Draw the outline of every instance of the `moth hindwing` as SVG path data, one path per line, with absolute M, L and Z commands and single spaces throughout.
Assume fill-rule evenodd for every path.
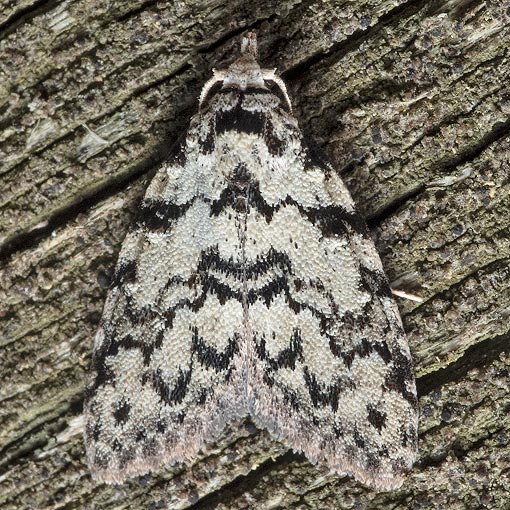
M 93 476 L 108 482 L 122 482 L 126 477 L 157 469 L 161 464 L 192 459 L 204 443 L 218 437 L 226 423 L 250 415 L 253 421 L 292 448 L 304 452 L 309 459 L 379 488 L 397 488 L 415 459 L 417 439 L 417 401 L 411 358 L 397 309 L 370 235 L 339 175 L 330 166 L 314 161 L 304 143 L 283 82 L 273 71 L 259 68 L 255 34 L 250 34 L 243 40 L 241 56 L 226 70 L 217 71 L 201 92 L 199 111 L 193 118 L 180 153 L 161 167 L 149 185 L 137 220 L 124 241 L 95 342 L 91 377 L 86 393 L 86 449 Z

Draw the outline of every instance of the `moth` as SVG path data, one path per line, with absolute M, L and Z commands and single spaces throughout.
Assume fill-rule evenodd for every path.
M 256 36 L 252 32 L 243 39 L 240 56 L 226 70 L 216 71 L 201 92 L 198 113 L 192 117 L 184 143 L 155 175 L 146 192 L 137 219 L 123 243 L 94 345 L 91 374 L 85 397 L 85 440 L 88 462 L 95 478 L 110 483 L 158 469 L 163 464 L 192 460 L 203 445 L 217 438 L 227 423 L 250 416 L 254 423 L 315 463 L 324 464 L 340 475 L 350 474 L 362 482 L 383 489 L 399 487 L 415 459 L 417 446 L 417 401 L 412 362 L 399 314 L 370 234 L 339 175 L 330 165 L 315 159 L 302 137 L 282 78 L 258 65 Z

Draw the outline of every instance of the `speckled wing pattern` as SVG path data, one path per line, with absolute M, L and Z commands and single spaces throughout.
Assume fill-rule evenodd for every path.
M 417 401 L 411 358 L 395 303 L 370 235 L 341 179 L 329 165 L 312 160 L 289 106 L 283 84 L 256 63 L 255 37 L 249 34 L 240 58 L 203 90 L 200 112 L 192 118 L 186 140 L 175 156 L 158 171 L 148 189 L 135 224 L 123 244 L 95 342 L 90 383 L 87 388 L 85 441 L 89 463 L 96 479 L 119 483 L 129 476 L 157 469 L 161 464 L 192 459 L 204 443 L 218 437 L 226 423 L 250 415 L 255 423 L 310 459 L 381 489 L 399 487 L 417 452 Z

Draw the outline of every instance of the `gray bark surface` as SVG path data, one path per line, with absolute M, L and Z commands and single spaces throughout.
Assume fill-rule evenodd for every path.
M 510 177 L 510 1 L 327 0 L 255 2 L 121 0 L 0 0 L 0 20 L 0 507 L 4 509 L 293 509 L 510 509 Z M 392 286 L 423 297 L 422 303 L 398 299 L 414 360 L 421 406 L 419 461 L 400 490 L 378 494 L 349 479 L 330 476 L 247 423 L 234 425 L 192 465 L 167 467 L 158 473 L 112 487 L 93 482 L 86 467 L 82 439 L 82 400 L 93 340 L 116 257 L 150 175 L 185 128 L 196 107 L 198 92 L 214 67 L 226 66 L 237 52 L 240 35 L 249 29 L 258 32 L 261 60 L 265 67 L 277 67 L 286 81 L 302 129 L 338 169 L 370 225 Z

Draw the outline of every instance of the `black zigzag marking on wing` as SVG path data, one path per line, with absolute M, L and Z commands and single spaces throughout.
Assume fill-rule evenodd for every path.
M 97 375 L 90 391 L 94 391 L 100 386 L 113 381 L 113 376 L 106 366 L 106 358 L 116 356 L 120 347 L 127 349 L 139 349 L 143 354 L 145 366 L 149 365 L 153 351 L 161 346 L 163 332 L 172 327 L 174 317 L 179 309 L 187 308 L 195 312 L 199 311 L 205 305 L 208 294 L 215 295 L 223 305 L 228 299 L 235 299 L 242 303 L 244 302 L 243 292 L 239 290 L 234 290 L 204 270 L 200 278 L 202 290 L 199 296 L 194 299 L 181 299 L 177 304 L 164 310 L 157 306 L 151 306 L 139 307 L 134 303 L 131 295 L 125 295 L 125 303 L 122 314 L 118 316 L 117 320 L 110 319 L 108 325 L 104 324 L 103 329 L 105 337 L 102 346 L 96 350 L 93 359 L 93 368 Z M 309 305 L 300 303 L 292 298 L 287 280 L 287 276 L 283 275 L 269 282 L 264 286 L 258 289 L 249 289 L 247 297 L 248 303 L 253 304 L 259 297 L 269 306 L 274 297 L 283 292 L 289 305 L 296 313 L 305 308 L 325 320 L 325 316 Z M 134 339 L 132 335 L 128 334 L 117 340 L 117 325 L 127 319 L 135 326 L 156 320 L 164 320 L 164 326 L 153 343 L 149 343 Z M 283 255 L 273 250 L 268 256 L 266 260 L 258 261 L 247 267 L 248 274 L 255 277 L 261 271 L 280 264 L 286 267 L 290 267 L 290 261 Z M 223 267 L 231 274 L 237 273 L 239 267 L 235 264 L 223 261 L 213 251 L 203 255 L 200 266 L 207 268 L 214 264 L 219 268 Z M 219 365 L 224 363 L 218 358 Z M 178 282 L 183 285 L 188 282 Z M 158 299 L 160 303 L 163 295 Z M 197 345 L 201 343 L 196 339 Z
M 386 365 L 391 362 L 392 356 L 387 342 L 384 337 L 391 330 L 404 334 L 400 325 L 396 323 L 390 323 L 388 317 L 386 323 L 379 333 L 380 338 L 376 338 L 363 336 L 360 342 L 353 346 L 347 345 L 344 338 L 332 335 L 328 331 L 327 326 L 323 332 L 329 340 L 329 346 L 332 353 L 335 357 L 342 358 L 347 368 L 350 368 L 355 357 L 359 357 L 364 358 L 370 356 L 373 352 L 377 352 Z M 358 335 L 373 335 L 370 329 L 374 312 L 374 307 L 381 306 L 380 302 L 377 298 L 366 303 L 363 308 L 354 315 L 351 311 L 347 311 L 334 320 L 341 320 L 348 330 L 357 332 Z
M 308 308 L 320 321 L 322 333 L 325 333 L 326 325 L 331 319 L 308 304 L 300 302 L 292 298 L 287 280 L 292 271 L 290 259 L 286 255 L 271 249 L 265 256 L 246 266 L 246 278 L 253 278 L 275 267 L 279 267 L 287 272 L 258 289 L 249 289 L 247 297 L 248 304 L 252 304 L 260 298 L 269 306 L 274 297 L 284 292 L 288 305 L 296 313 Z M 175 306 L 165 311 L 165 316 L 170 323 L 178 309 L 186 307 L 197 311 L 205 305 L 207 294 L 215 294 L 223 304 L 227 299 L 236 299 L 243 303 L 243 293 L 232 289 L 207 272 L 211 270 L 216 270 L 223 274 L 242 278 L 243 264 L 231 260 L 225 261 L 220 257 L 217 249 L 211 249 L 203 254 L 197 269 L 201 276 L 202 293 L 194 300 L 182 300 Z M 335 338 L 328 335 L 331 351 L 334 355 L 343 359 L 348 369 L 355 357 L 366 357 L 376 350 L 386 364 L 393 360 L 387 344 L 384 339 L 379 342 L 370 342 L 365 338 L 353 348 L 346 349 L 344 342 L 338 345 Z M 285 366 L 294 368 L 296 361 L 302 356 L 301 339 L 298 331 L 291 340 L 289 347 L 280 352 L 276 358 L 269 358 L 264 337 L 257 345 L 257 352 L 260 358 L 266 361 L 273 371 Z M 236 344 L 229 343 L 229 353 L 220 354 L 211 352 L 201 358 L 201 363 L 206 363 L 210 360 L 211 367 L 224 369 Z M 122 342 L 124 348 L 140 348 L 144 355 L 145 364 L 148 364 L 153 351 L 157 343 L 150 345 L 135 341 L 128 335 Z M 148 320 L 154 318 L 154 311 L 134 310 L 125 312 L 125 316 L 134 317 L 136 323 L 143 319 Z M 388 379 L 388 388 L 394 389 L 399 385 L 399 391 L 403 391 L 401 372 L 395 370 L 395 376 Z M 120 343 L 112 342 L 108 350 L 111 355 L 116 355 Z M 366 325 L 366 313 L 362 313 L 363 320 L 357 325 L 362 328 Z M 206 347 L 195 334 L 194 345 Z M 104 360 L 97 364 L 105 367 Z M 313 377 L 310 381 L 313 387 Z M 107 376 L 103 374 L 103 379 Z
M 114 326 L 106 328 L 103 328 L 104 338 L 102 345 L 95 351 L 92 360 L 92 370 L 96 373 L 96 377 L 93 383 L 87 390 L 89 395 L 91 391 L 95 391 L 99 387 L 114 382 L 113 374 L 106 364 L 106 358 L 113 358 L 117 356 L 120 348 L 127 350 L 136 349 L 140 351 L 144 359 L 144 365 L 148 367 L 154 350 L 161 347 L 164 332 L 162 329 L 158 334 L 154 342 L 150 343 L 134 339 L 131 334 L 126 334 L 120 338 Z
M 287 147 L 286 141 L 276 135 L 271 117 L 266 113 L 260 111 L 254 112 L 242 107 L 246 97 L 255 95 L 277 97 L 280 102 L 280 108 L 289 113 L 287 102 L 283 96 L 279 87 L 269 90 L 250 88 L 244 91 L 239 89 L 230 88 L 222 89 L 218 88 L 208 93 L 207 102 L 213 95 L 222 96 L 228 95 L 232 101 L 230 108 L 225 108 L 223 104 L 219 107 L 212 103 L 212 111 L 217 112 L 212 117 L 208 126 L 207 135 L 199 140 L 200 149 L 203 154 L 211 154 L 215 148 L 215 140 L 217 135 L 232 131 L 256 134 L 263 138 L 270 154 L 274 156 L 281 156 Z M 323 169 L 327 177 L 332 170 L 312 144 L 304 139 L 299 129 L 292 125 L 286 125 L 287 135 L 301 141 L 304 159 L 306 166 L 316 166 Z
M 257 337 L 255 337 L 256 347 L 256 353 L 260 359 L 267 363 L 271 371 L 276 371 L 281 368 L 289 368 L 293 370 L 296 368 L 296 361 L 304 362 L 303 354 L 301 334 L 300 330 L 295 330 L 289 342 L 289 346 L 281 350 L 275 358 L 271 357 L 266 349 L 266 341 L 265 337 L 261 337 L 257 342 Z M 273 338 L 276 336 L 273 333 Z
M 376 406 L 370 403 L 366 405 L 367 415 L 367 421 L 375 428 L 381 433 L 382 427 L 386 427 L 387 413 L 382 411 L 378 410 Z
M 265 370 L 263 373 L 263 380 L 266 385 L 271 388 L 276 387 L 282 394 L 284 404 L 291 406 L 294 411 L 299 411 L 302 407 L 302 397 L 298 395 L 296 391 L 284 384 L 280 384 L 275 378 L 276 371 Z
M 195 312 L 199 311 L 204 305 L 208 294 L 215 295 L 222 304 L 231 299 L 235 299 L 241 303 L 245 302 L 242 290 L 233 289 L 210 272 L 211 268 L 215 267 L 221 272 L 243 278 L 241 273 L 243 266 L 230 260 L 226 261 L 220 258 L 215 251 L 211 250 L 202 254 L 196 273 L 186 281 L 175 277 L 170 280 L 173 284 L 193 286 L 197 289 L 201 289 L 199 295 L 193 299 L 183 298 L 174 306 L 164 310 L 161 309 L 161 303 L 169 286 L 168 284 L 162 289 L 155 304 L 140 307 L 134 302 L 134 298 L 129 294 L 125 294 L 125 303 L 121 317 L 122 321 L 129 320 L 133 326 L 145 323 L 158 318 L 164 318 L 168 323 L 178 309 L 187 308 Z M 248 289 L 247 298 L 249 303 L 253 303 L 261 297 L 268 305 L 274 298 L 283 291 L 291 301 L 286 274 L 277 277 L 258 289 Z M 250 278 L 255 278 L 271 268 L 278 267 L 291 271 L 289 258 L 275 251 L 270 251 L 266 258 L 261 258 L 246 266 L 246 272 Z M 294 310 L 304 306 L 292 300 Z
M 314 224 L 318 226 L 323 234 L 327 237 L 333 235 L 342 235 L 349 234 L 346 225 L 348 225 L 357 233 L 366 238 L 370 237 L 369 231 L 364 219 L 356 211 L 350 212 L 341 206 L 324 206 L 326 207 L 304 209 L 300 206 L 300 211 Z
M 370 340 L 363 338 L 360 343 L 351 348 L 347 348 L 343 343 L 338 344 L 336 338 L 328 335 L 330 351 L 337 357 L 342 358 L 347 368 L 351 367 L 353 360 L 357 357 L 364 358 L 370 356 L 374 351 L 378 353 L 386 365 L 392 360 L 392 355 L 387 344 L 386 340 L 382 339 L 380 341 Z
M 160 372 L 149 372 L 144 382 L 150 381 L 164 402 L 168 404 L 181 402 L 184 397 L 192 370 L 192 364 L 194 357 L 201 365 L 214 369 L 218 372 L 227 370 L 234 356 L 239 350 L 237 337 L 228 340 L 227 346 L 222 353 L 209 344 L 198 334 L 198 330 L 196 327 L 192 332 L 190 363 L 189 369 L 184 371 L 180 369 L 179 376 L 173 388 L 163 381 Z M 149 367 L 152 355 L 155 350 L 161 348 L 164 330 L 161 330 L 154 342 L 150 343 L 133 339 L 132 335 L 128 334 L 117 340 L 114 332 L 109 333 L 105 331 L 105 338 L 103 344 L 94 354 L 92 366 L 96 374 L 95 382 L 86 390 L 89 396 L 101 386 L 114 382 L 113 375 L 106 365 L 107 357 L 117 357 L 120 347 L 126 350 L 137 349 L 143 354 L 145 366 Z
M 331 406 L 332 410 L 336 412 L 338 409 L 338 401 L 341 394 L 348 389 L 355 389 L 355 383 L 350 379 L 343 377 L 339 378 L 334 384 L 325 384 L 318 382 L 316 375 L 312 373 L 306 365 L 303 370 L 304 380 L 314 407 L 323 407 L 327 405 Z
M 369 238 L 369 232 L 364 220 L 356 211 L 350 212 L 341 206 L 328 206 L 317 208 L 306 208 L 287 195 L 285 199 L 274 206 L 267 203 L 261 194 L 258 182 L 252 181 L 245 185 L 246 193 L 240 191 L 240 184 L 236 181 L 230 183 L 221 193 L 218 199 L 211 201 L 210 215 L 217 216 L 229 207 L 235 210 L 239 208 L 239 199 L 243 197 L 243 205 L 247 197 L 249 207 L 253 207 L 265 217 L 266 221 L 270 223 L 274 214 L 282 207 L 289 205 L 295 206 L 299 211 L 301 215 L 320 228 L 321 232 L 326 236 L 348 234 L 347 225 L 364 237 Z M 166 201 L 143 202 L 135 228 L 151 231 L 166 231 L 172 223 L 185 215 L 196 199 L 200 199 L 207 203 L 211 200 L 200 195 L 183 204 L 176 204 Z
M 301 137 L 301 143 L 303 148 L 304 162 L 306 168 L 314 167 L 318 167 L 323 170 L 326 180 L 330 180 L 329 179 L 333 170 L 331 166 L 324 158 L 320 151 L 315 144 L 311 143 L 306 135 Z
M 228 380 L 231 372 L 231 362 L 235 354 L 239 352 L 238 337 L 235 337 L 229 340 L 224 351 L 219 351 L 214 347 L 208 344 L 198 333 L 197 327 L 192 332 L 192 341 L 189 368 L 186 370 L 179 369 L 179 376 L 173 385 L 169 385 L 163 378 L 159 370 L 151 373 L 147 377 L 146 381 L 151 383 L 163 402 L 170 405 L 177 404 L 183 401 L 187 393 L 191 379 L 195 359 L 202 365 L 213 369 L 217 372 L 226 371 L 225 380 Z M 203 395 L 199 398 L 204 399 L 207 397 Z
M 184 399 L 187 393 L 193 371 L 193 359 L 192 357 L 188 368 L 186 371 L 179 367 L 179 374 L 174 384 L 170 385 L 164 380 L 160 369 L 147 373 L 142 380 L 143 385 L 150 383 L 154 389 L 158 394 L 163 402 L 169 405 L 174 405 L 182 402 Z
M 175 204 L 169 201 L 155 200 L 157 201 L 144 201 L 141 205 L 135 225 L 136 229 L 144 229 L 153 232 L 167 230 L 170 225 L 176 220 L 185 215 L 188 210 L 198 197 L 194 197 L 193 199 L 183 204 Z
M 130 283 L 136 280 L 137 264 L 135 260 L 127 260 L 119 263 L 115 270 L 114 275 L 110 284 L 110 288 L 114 288 L 119 287 L 126 283 Z
M 404 399 L 409 402 L 413 409 L 417 410 L 418 406 L 417 397 L 408 387 L 408 382 L 411 386 L 414 380 L 412 361 L 400 351 L 396 351 L 393 356 L 393 365 L 390 372 L 386 377 L 384 383 L 384 387 L 389 390 L 395 391 L 401 394 Z
M 131 409 L 131 405 L 127 401 L 123 400 L 117 404 L 117 408 L 113 411 L 113 415 L 116 423 L 116 425 L 122 425 L 129 421 Z
M 205 306 L 208 294 L 215 294 L 220 301 L 224 303 L 228 299 L 237 299 L 240 303 L 244 302 L 242 292 L 233 290 L 212 276 L 207 275 L 204 280 L 201 294 L 195 300 L 183 299 L 175 305 L 161 312 L 156 312 L 152 310 L 150 318 L 144 317 L 149 321 L 157 317 L 165 320 L 165 325 L 153 343 L 136 340 L 129 333 L 117 341 L 115 323 L 104 329 L 105 337 L 103 344 L 95 353 L 93 360 L 93 367 L 97 374 L 93 386 L 93 390 L 100 386 L 113 381 L 113 375 L 106 367 L 106 357 L 117 356 L 119 348 L 140 350 L 143 356 L 145 365 L 149 367 L 151 357 L 155 349 L 160 348 L 164 331 L 172 327 L 172 322 L 179 309 L 187 308 L 195 312 Z M 259 289 L 251 289 L 248 293 L 248 303 L 253 304 L 260 297 L 268 307 L 274 297 L 283 293 L 290 308 L 296 313 L 307 308 L 323 324 L 330 320 L 326 315 L 308 304 L 300 302 L 292 298 L 286 277 L 282 275 Z M 194 342 L 201 363 L 207 364 L 210 359 L 211 366 L 223 368 L 235 351 L 236 346 L 230 342 L 228 351 L 222 355 L 211 352 L 201 351 L 200 347 L 206 345 L 196 336 Z M 293 363 L 292 358 L 301 356 L 300 337 L 294 336 L 288 351 L 284 350 L 274 362 L 269 359 L 269 364 L 273 366 L 283 363 Z M 127 300 L 123 318 L 136 316 L 137 320 L 132 325 L 140 324 L 140 312 L 134 311 L 126 312 L 126 308 L 134 306 Z M 260 344 L 260 354 L 265 353 L 265 344 Z
M 273 126 L 272 122 L 266 122 L 265 129 L 263 135 L 266 146 L 270 155 L 278 157 L 283 155 L 287 147 L 287 144 L 285 140 L 278 137 L 275 132 Z
M 254 208 L 265 217 L 267 224 L 271 222 L 273 215 L 283 207 L 290 205 L 296 207 L 302 216 L 306 217 L 311 223 L 319 227 L 321 231 L 325 236 L 350 234 L 348 227 L 350 227 L 357 233 L 366 238 L 370 236 L 368 229 L 364 220 L 356 211 L 350 212 L 341 206 L 328 206 L 317 208 L 306 208 L 288 195 L 284 200 L 275 205 L 271 205 L 265 201 L 260 191 L 258 182 L 252 181 L 250 184 L 248 196 L 248 206 Z M 221 193 L 219 198 L 215 200 L 211 203 L 211 215 L 216 216 L 223 212 L 228 207 L 235 208 L 240 195 L 238 190 L 231 186 L 227 186 Z
M 128 320 L 133 325 L 146 323 L 161 316 L 161 314 L 155 306 L 149 304 L 141 306 L 135 303 L 134 297 L 130 294 L 124 294 L 126 302 L 123 311 L 123 316 L 118 318 L 121 320 Z
M 228 340 L 226 348 L 221 352 L 206 342 L 198 333 L 198 328 L 193 328 L 192 347 L 192 352 L 197 358 L 201 365 L 215 369 L 217 372 L 226 370 L 230 365 L 230 363 L 235 354 L 239 352 L 239 337 L 236 335 L 232 338 Z
M 197 299 L 192 302 L 188 301 L 192 310 L 196 311 L 204 306 L 204 299 L 206 294 L 209 293 L 216 295 L 220 303 L 223 304 L 228 300 L 235 299 L 241 303 L 244 303 L 245 295 L 242 290 L 233 289 L 212 275 L 204 275 L 202 278 L 203 294 Z M 274 279 L 258 289 L 249 289 L 246 295 L 246 299 L 249 304 L 253 304 L 260 297 L 268 306 L 276 296 L 283 292 L 286 296 L 290 294 L 286 276 L 281 276 Z M 296 303 L 296 307 L 301 306 L 301 303 Z
M 198 271 L 216 271 L 226 276 L 232 276 L 239 280 L 245 278 L 250 280 L 268 272 L 271 269 L 276 268 L 281 270 L 286 274 L 292 274 L 292 265 L 289 256 L 284 253 L 276 251 L 274 248 L 270 248 L 266 254 L 260 255 L 252 262 L 237 262 L 232 259 L 226 260 L 220 257 L 219 252 L 217 248 L 212 248 L 203 254 L 198 265 Z

